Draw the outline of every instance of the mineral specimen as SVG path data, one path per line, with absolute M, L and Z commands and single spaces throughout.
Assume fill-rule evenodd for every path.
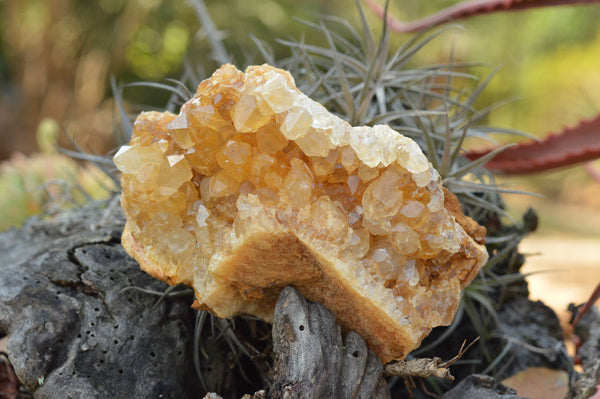
M 402 358 L 417 346 L 434 326 L 451 323 L 460 299 L 461 290 L 471 281 L 488 257 L 483 242 L 486 230 L 462 214 L 456 198 L 442 188 L 440 178 L 415 142 L 385 126 L 353 127 L 298 91 L 290 74 L 267 65 L 250 67 L 243 73 L 226 64 L 199 85 L 195 96 L 182 106 L 180 114 L 145 112 L 138 117 L 130 144 L 121 148 L 113 160 L 122 173 L 122 203 L 127 219 L 122 244 L 146 272 L 171 284 L 183 283 L 194 286 L 196 297 L 195 308 L 209 310 L 220 318 L 249 313 L 271 321 L 278 294 L 284 286 L 294 286 L 308 299 L 320 302 L 333 311 L 342 327 L 359 332 L 374 352 L 385 362 Z

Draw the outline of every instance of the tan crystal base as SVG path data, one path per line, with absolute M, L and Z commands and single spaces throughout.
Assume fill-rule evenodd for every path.
M 333 311 L 342 327 L 358 331 L 383 362 L 402 358 L 419 344 L 433 327 L 451 323 L 460 300 L 460 293 L 486 261 L 485 230 L 463 214 L 456 198 L 442 187 L 439 175 L 431 166 L 416 143 L 385 126 L 352 127 L 298 91 L 289 73 L 266 65 L 248 68 L 245 74 L 227 64 L 199 85 L 197 95 L 183 106 L 180 114 L 143 112 L 136 121 L 130 146 L 123 147 L 115 156 L 115 163 L 122 172 L 122 205 L 128 220 L 123 236 L 123 245 L 148 273 L 171 284 L 184 283 L 195 287 L 197 308 L 207 309 L 222 318 L 248 313 L 270 321 L 280 289 L 291 284 L 308 299 L 321 302 Z
M 267 321 L 272 321 L 275 306 L 281 289 L 287 286 L 294 286 L 306 297 L 323 304 L 336 315 L 344 315 L 336 318 L 344 329 L 358 331 L 365 340 L 370 343 L 370 348 L 386 361 L 407 353 L 419 344 L 423 331 L 416 335 L 414 329 L 401 326 L 381 309 L 354 290 L 351 281 L 347 281 L 335 271 L 337 267 L 323 260 L 319 261 L 297 238 L 290 234 L 275 236 L 264 233 L 260 233 L 247 238 L 235 251 L 235 255 L 225 260 L 215 272 L 215 280 L 221 280 L 228 283 L 216 284 L 202 300 L 204 305 L 197 299 L 194 304 L 194 308 L 208 310 L 217 316 L 228 317 L 234 314 L 253 314 Z M 127 251 L 143 263 L 146 258 L 140 248 L 136 248 L 135 240 L 126 228 L 123 235 L 123 244 Z M 148 261 L 142 268 L 155 277 L 166 280 L 162 269 L 153 266 L 155 262 Z M 365 330 L 364 325 L 371 326 Z

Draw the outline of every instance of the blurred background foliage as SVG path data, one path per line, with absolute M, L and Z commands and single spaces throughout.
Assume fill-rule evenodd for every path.
M 35 197 L 34 183 L 61 177 L 76 186 L 86 178 L 79 177 L 84 166 L 53 151 L 40 151 L 35 134 L 51 121 L 88 151 L 104 155 L 116 146 L 113 131 L 115 117 L 109 79 L 113 75 L 118 82 L 150 81 L 165 82 L 165 78 L 180 78 L 185 65 L 191 65 L 200 79 L 208 76 L 217 65 L 211 58 L 211 51 L 193 8 L 187 0 L 0 0 L 0 160 L 5 160 L 0 173 L 0 189 L 4 198 L 0 205 L 0 230 L 21 223 L 25 216 L 39 211 L 48 197 Z M 462 28 L 451 29 L 414 57 L 413 64 L 424 65 L 449 62 L 478 62 L 483 65 L 470 67 L 468 71 L 483 78 L 498 66 L 502 67 L 478 101 L 481 107 L 511 99 L 517 99 L 491 113 L 486 124 L 522 130 L 540 136 L 600 113 L 600 6 L 575 6 L 532 10 L 518 13 L 498 13 L 461 21 Z M 274 38 L 305 37 L 307 42 L 321 42 L 325 39 L 293 18 L 317 21 L 320 15 L 336 15 L 359 27 L 354 2 L 349 0 L 206 0 L 206 5 L 236 64 L 240 67 L 260 59 L 250 34 L 272 45 L 278 59 L 288 55 L 285 48 L 276 44 Z M 549 173 L 545 179 L 519 180 L 525 187 L 576 204 L 600 208 L 600 190 L 580 169 Z M 391 13 L 399 19 L 413 20 L 458 2 L 446 0 L 427 1 L 391 0 Z M 124 99 L 145 109 L 164 106 L 171 93 L 142 87 L 127 87 Z M 94 196 L 107 195 L 111 182 L 102 182 L 103 189 L 92 190 Z M 402 43 L 410 36 L 393 34 L 393 47 Z M 375 32 L 380 31 L 380 22 L 367 11 Z M 69 141 L 59 133 L 54 142 L 69 147 Z M 19 204 L 26 210 L 13 218 Z

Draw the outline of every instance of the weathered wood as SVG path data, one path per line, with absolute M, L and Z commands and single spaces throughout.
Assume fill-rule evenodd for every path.
M 200 397 L 190 356 L 193 327 L 193 314 L 188 300 L 165 301 L 154 307 L 158 297 L 123 288 L 135 286 L 163 292 L 167 285 L 141 272 L 136 262 L 127 255 L 119 243 L 124 220 L 117 202 L 115 206 L 107 208 L 96 203 L 84 209 L 66 213 L 53 221 L 29 220 L 21 230 L 11 230 L 0 235 L 0 332 L 8 335 L 8 353 L 18 378 L 38 398 L 187 398 Z
M 577 380 L 573 385 L 571 394 L 574 399 L 584 399 L 589 397 L 598 391 L 598 386 L 600 379 L 600 313 L 597 307 L 593 306 L 589 311 L 584 314 L 576 325 L 573 333 L 580 339 L 581 345 L 577 350 L 577 354 L 584 372 L 577 376 Z M 568 309 L 574 314 L 578 313 L 578 308 L 571 304 Z
M 333 314 L 322 305 L 306 301 L 293 287 L 287 287 L 281 292 L 275 311 L 273 330 L 273 343 L 275 355 L 274 374 L 274 382 L 270 391 L 270 397 L 276 398 L 389 398 L 390 394 L 382 374 L 383 368 L 380 361 L 366 346 L 362 338 L 354 332 L 348 333 L 343 342 L 340 328 L 336 324 Z
M 510 346 L 499 368 L 495 372 L 495 377 L 500 380 L 507 378 L 530 367 L 545 367 L 567 371 L 570 375 L 573 373 L 572 360 L 569 356 L 564 345 L 561 326 L 559 320 L 554 311 L 540 301 L 532 301 L 523 297 L 504 302 L 498 313 L 499 322 L 494 333 L 501 338 L 503 343 Z

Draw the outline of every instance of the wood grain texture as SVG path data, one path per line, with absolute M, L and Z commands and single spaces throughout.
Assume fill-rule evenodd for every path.
M 354 332 L 348 332 L 343 341 L 340 327 L 336 325 L 333 314 L 322 305 L 306 301 L 293 287 L 286 287 L 281 293 L 276 307 L 273 328 L 273 342 L 275 354 L 274 375 L 274 383 L 270 392 L 271 398 L 389 398 L 390 394 L 382 374 L 383 368 L 380 360 L 367 348 L 363 339 Z
M 96 203 L 81 210 L 71 211 L 49 221 L 30 219 L 21 230 L 13 229 L 0 234 L 0 332 L 9 336 L 7 352 L 19 380 L 37 398 L 197 398 L 200 394 L 189 354 L 192 348 L 193 316 L 189 300 L 168 300 L 156 305 L 157 297 L 123 288 L 133 286 L 162 292 L 167 285 L 152 278 L 140 270 L 138 264 L 124 252 L 119 239 L 125 220 L 118 205 L 112 208 Z

